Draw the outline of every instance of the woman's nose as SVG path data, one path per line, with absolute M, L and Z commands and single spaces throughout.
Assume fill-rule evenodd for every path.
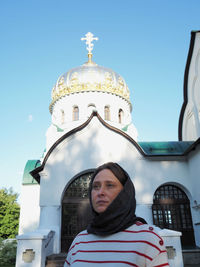
M 105 190 L 104 186 L 101 186 L 99 189 L 98 194 L 100 195 L 104 195 L 105 194 Z

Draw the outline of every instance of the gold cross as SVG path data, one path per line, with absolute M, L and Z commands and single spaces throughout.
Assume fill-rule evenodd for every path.
M 92 53 L 91 51 L 93 50 L 93 48 L 94 44 L 92 43 L 95 39 L 97 42 L 98 38 L 99 37 L 94 37 L 94 36 L 91 32 L 87 32 L 89 33 L 85 34 L 86 37 L 81 38 L 81 41 L 86 41 L 86 46 L 87 44 L 86 48 L 88 51 L 88 56 L 93 54 Z

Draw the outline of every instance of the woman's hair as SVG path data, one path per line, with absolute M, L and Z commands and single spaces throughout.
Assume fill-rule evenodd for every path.
M 93 174 L 91 178 L 91 186 L 92 184 L 94 179 L 99 172 L 105 169 L 107 169 L 111 171 L 113 173 L 123 186 L 124 186 L 125 182 L 127 181 L 128 175 L 125 170 L 121 167 L 120 166 L 119 164 L 113 162 L 109 162 L 107 163 L 106 163 L 98 167 Z

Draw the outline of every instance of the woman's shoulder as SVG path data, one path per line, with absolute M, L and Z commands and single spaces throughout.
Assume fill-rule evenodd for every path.
M 84 230 L 80 232 L 75 236 L 74 240 L 80 239 L 81 237 L 85 236 L 89 235 L 88 234 L 87 230 Z
M 137 222 L 131 226 L 125 230 L 124 230 L 125 232 L 134 233 L 132 234 L 137 233 L 143 240 L 143 238 L 148 241 L 151 242 L 158 244 L 161 246 L 165 245 L 164 244 L 163 240 L 159 233 L 161 230 L 160 228 L 154 225 L 148 224 L 144 224 L 140 222 Z
M 161 229 L 158 227 L 154 225 L 148 224 L 143 224 L 142 222 L 138 221 L 132 225 L 125 230 L 126 231 L 133 231 L 148 232 L 150 233 L 154 232 L 156 233 L 160 231 Z
M 88 233 L 87 230 L 84 230 L 82 231 L 76 235 L 72 243 L 72 244 L 84 241 L 88 241 L 88 239 L 91 239 L 93 235 Z
M 88 234 L 87 230 L 84 230 L 80 232 L 76 235 L 78 236 Z
M 129 230 L 143 230 L 152 232 L 153 231 L 157 232 L 160 228 L 154 225 L 149 224 L 145 224 L 139 221 L 138 221 L 132 225 L 126 229 Z
M 87 230 L 84 230 L 82 231 L 75 236 L 71 244 L 69 251 L 78 243 L 82 241 L 84 239 L 85 239 L 86 236 L 88 236 Z

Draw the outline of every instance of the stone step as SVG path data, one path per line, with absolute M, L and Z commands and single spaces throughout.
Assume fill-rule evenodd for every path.
M 65 259 L 66 259 L 66 253 L 61 253 L 59 254 L 53 254 L 47 257 L 46 260 L 46 267 L 63 267 Z
M 183 257 L 184 267 L 199 267 L 200 265 L 200 249 L 198 248 L 194 248 L 196 249 L 190 249 L 184 250 L 182 251 Z

